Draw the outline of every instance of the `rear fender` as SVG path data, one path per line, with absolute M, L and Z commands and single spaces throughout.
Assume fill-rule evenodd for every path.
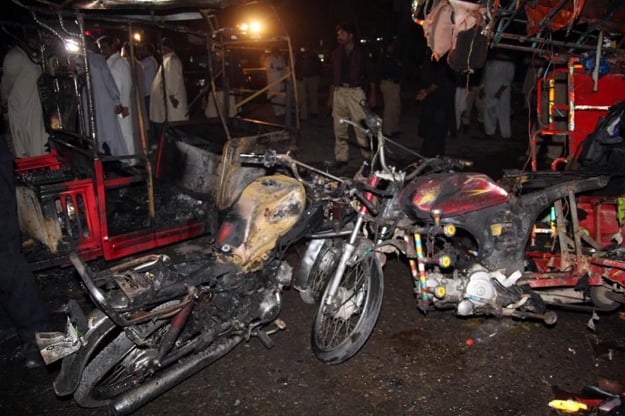
M 81 348 L 73 354 L 63 359 L 60 373 L 58 375 L 53 384 L 55 392 L 58 396 L 65 396 L 73 394 L 77 387 L 82 376 L 83 371 L 92 355 L 102 340 L 108 336 L 116 327 L 109 317 L 105 315 L 102 311 L 95 309 L 87 318 L 88 330 L 82 337 L 83 340 Z

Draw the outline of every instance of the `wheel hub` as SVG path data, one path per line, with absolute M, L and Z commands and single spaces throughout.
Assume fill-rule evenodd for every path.
M 348 320 L 355 314 L 360 313 L 360 306 L 364 298 L 364 295 L 361 290 L 357 295 L 352 291 L 343 287 L 339 287 L 337 291 L 335 305 L 339 306 L 334 313 L 335 318 L 343 320 Z

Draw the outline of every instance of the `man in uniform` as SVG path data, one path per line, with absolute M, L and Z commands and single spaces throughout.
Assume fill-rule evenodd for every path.
M 343 118 L 356 122 L 365 119 L 365 114 L 360 104 L 361 101 L 366 100 L 370 108 L 374 108 L 376 104 L 376 86 L 374 73 L 375 71 L 368 52 L 358 44 L 355 25 L 351 22 L 346 22 L 337 26 L 337 38 L 338 46 L 333 53 L 333 81 L 331 86 L 328 107 L 332 109 L 332 114 L 334 121 L 335 149 L 335 162 L 329 163 L 330 167 L 341 169 L 347 165 L 349 157 L 348 136 L 348 125 L 339 121 Z M 364 132 L 356 129 L 355 133 L 363 158 L 370 158 L 370 144 Z M 364 91 L 368 90 L 368 94 Z

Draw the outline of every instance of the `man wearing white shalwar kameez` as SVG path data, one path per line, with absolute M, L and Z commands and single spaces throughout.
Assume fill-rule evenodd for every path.
M 268 99 L 274 104 L 273 107 L 274 115 L 278 117 L 284 116 L 286 112 L 285 104 L 286 100 L 285 91 L 285 81 L 277 82 L 286 74 L 286 63 L 284 57 L 278 53 L 274 48 L 271 52 L 265 59 L 264 64 L 266 71 L 267 84 L 270 85 L 267 94 Z
M 33 61 L 26 49 L 16 46 L 7 52 L 4 59 L 1 86 L 2 107 L 8 110 L 9 123 L 14 154 L 18 158 L 35 156 L 47 153 L 46 146 L 48 135 L 43 124 L 43 112 L 37 82 L 41 72 L 40 66 Z M 29 49 L 35 50 L 37 42 L 36 36 L 27 39 Z
M 511 138 L 510 116 L 511 114 L 511 85 L 514 78 L 515 68 L 515 64 L 500 53 L 492 59 L 488 60 L 485 66 L 483 76 L 484 106 L 484 125 L 486 136 L 494 136 L 499 123 L 501 137 L 505 139 Z
M 117 87 L 103 56 L 90 49 L 87 52 L 87 58 L 89 63 L 91 84 L 93 93 L 93 102 L 95 113 L 95 125 L 97 136 L 96 138 L 99 146 L 98 151 L 105 152 L 104 143 L 112 155 L 121 155 L 128 154 L 128 150 L 121 131 L 119 124 L 120 117 L 118 116 L 122 111 L 119 94 Z M 91 133 L 89 124 L 87 111 L 85 111 L 85 120 L 86 128 L 89 134 Z M 86 91 L 83 91 L 83 108 L 87 109 Z
M 173 50 L 173 46 L 171 42 L 168 38 L 163 38 L 161 42 L 163 55 L 163 61 L 161 67 L 159 68 L 152 84 L 150 98 L 150 120 L 155 123 L 163 123 L 167 121 L 173 122 L 178 121 L 188 120 L 187 96 L 184 83 L 182 62 Z
M 133 105 L 131 105 L 132 95 L 132 74 L 129 62 L 121 57 L 120 51 L 115 49 L 111 38 L 103 37 L 98 40 L 100 51 L 106 59 L 108 67 L 115 82 L 120 95 L 120 100 L 123 110 L 120 116 L 119 123 L 126 146 L 128 152 L 125 154 L 136 154 L 136 149 L 133 128 Z

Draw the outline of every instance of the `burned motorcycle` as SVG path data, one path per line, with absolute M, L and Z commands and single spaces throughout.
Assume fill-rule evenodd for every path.
M 408 259 L 418 306 L 423 313 L 438 309 L 454 308 L 459 316 L 486 315 L 524 319 L 540 319 L 549 325 L 557 321 L 556 313 L 547 309 L 548 304 L 562 304 L 594 302 L 601 308 L 616 307 L 625 302 L 625 262 L 609 254 L 594 245 L 581 246 L 590 238 L 580 236 L 575 197 L 580 193 L 605 187 L 609 177 L 566 174 L 534 174 L 531 182 L 526 182 L 527 176 L 518 174 L 511 189 L 505 189 L 483 174 L 456 171 L 470 164 L 462 160 L 442 157 L 420 160 L 407 169 L 399 170 L 385 163 L 385 138 L 381 133 L 381 119 L 369 111 L 366 121 L 366 132 L 379 143 L 376 158 L 366 181 L 352 183 L 354 187 L 365 191 L 367 199 L 356 204 L 343 204 L 342 209 L 357 209 L 357 218 L 343 230 L 347 238 L 328 238 L 310 243 L 298 274 L 299 285 L 308 289 L 305 299 L 320 302 L 312 330 L 312 348 L 319 359 L 330 364 L 340 363 L 350 358 L 365 344 L 373 329 L 380 311 L 383 293 L 383 266 L 387 253 L 400 253 Z M 550 242 L 538 248 L 534 237 L 541 234 L 550 236 Z M 542 220 L 546 217 L 549 225 L 545 228 Z
M 256 336 L 267 348 L 273 345 L 269 335 L 285 326 L 279 318 L 282 288 L 291 282 L 292 268 L 284 259 L 286 248 L 316 228 L 323 218 L 321 210 L 325 184 L 323 180 L 301 181 L 286 175 L 278 173 L 256 179 L 245 188 L 232 208 L 226 213 L 215 242 L 207 252 L 175 260 L 163 255 L 149 255 L 100 271 L 94 271 L 74 253 L 71 259 L 97 309 L 86 316 L 76 302 L 70 302 L 67 333 L 40 333 L 37 338 L 46 363 L 63 358 L 61 371 L 54 383 L 55 392 L 61 396 L 72 395 L 78 404 L 85 407 L 110 406 L 116 414 L 125 414 L 133 411 L 228 353 L 240 343 Z M 248 154 L 250 160 L 258 157 Z M 277 328 L 269 327 L 274 322 Z

